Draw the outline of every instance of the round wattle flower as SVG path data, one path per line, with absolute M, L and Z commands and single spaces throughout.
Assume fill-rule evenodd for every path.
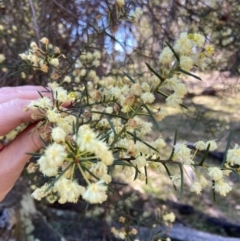
M 208 170 L 208 174 L 211 178 L 212 180 L 217 181 L 218 181 L 223 178 L 223 173 L 221 169 L 217 167 L 209 167 Z
M 176 107 L 180 104 L 182 103 L 182 99 L 181 96 L 180 96 L 176 94 L 173 94 L 169 95 L 166 99 L 166 104 L 171 107 Z
M 221 195 L 223 196 L 227 196 L 225 195 L 232 190 L 232 187 L 222 179 L 219 179 L 221 180 L 215 182 L 214 189 L 217 192 Z
M 192 184 L 191 191 L 192 192 L 194 192 L 199 195 L 200 193 L 201 195 L 202 187 L 200 182 L 195 182 Z
M 175 45 L 174 46 L 175 51 L 183 55 L 187 55 L 191 53 L 193 46 L 191 41 L 188 37 L 187 33 L 185 32 L 183 33 L 181 33 L 180 38 L 177 40 Z
M 159 62 L 163 64 L 170 64 L 173 60 L 173 54 L 172 50 L 168 47 L 165 47 L 159 57 Z
M 184 163 L 188 165 L 193 164 L 191 153 L 191 151 L 187 146 L 185 142 L 183 143 L 177 143 L 174 147 L 175 152 L 174 153 L 174 159 L 178 159 L 179 158 Z
M 61 114 L 56 111 L 58 110 L 54 109 L 49 109 L 48 111 L 47 109 L 46 116 L 49 121 L 49 122 L 53 122 L 54 123 L 58 122 L 61 117 Z
M 61 127 L 56 127 L 52 129 L 52 134 L 51 132 L 52 138 L 55 142 L 64 142 L 67 134 Z
M 192 69 L 193 65 L 193 61 L 190 57 L 186 56 L 181 56 L 180 58 L 180 62 L 181 68 L 187 71 L 190 71 Z
M 199 151 L 205 150 L 206 146 L 206 145 L 204 141 L 199 141 L 194 144 L 196 148 L 196 149 L 201 150 Z
M 131 86 L 131 91 L 134 95 L 139 96 L 142 94 L 142 89 L 140 85 L 136 83 Z
M 75 138 L 80 149 L 83 150 L 92 151 L 93 147 L 95 146 L 96 140 L 96 135 L 91 129 L 86 127 L 87 128 L 82 127 L 79 131 L 77 138 L 76 136 Z
M 54 162 L 49 162 L 49 160 L 44 156 L 40 156 L 42 157 L 38 159 L 39 169 L 44 175 L 49 176 L 56 176 L 58 174 L 58 170 L 59 166 L 57 164 L 56 166 Z
M 58 67 L 59 65 L 59 60 L 56 58 L 54 58 L 50 60 L 50 64 L 54 66 L 54 67 Z
M 107 189 L 107 186 L 105 186 L 103 181 L 99 180 L 101 181 L 99 181 L 95 183 L 90 184 L 87 188 L 87 189 L 83 195 L 83 199 L 84 199 L 90 203 L 93 204 L 100 203 L 100 204 L 105 201 L 106 201 L 107 197 L 106 193 Z
M 94 143 L 94 147 L 93 145 L 92 150 L 99 159 L 101 159 L 101 160 L 104 164 L 108 166 L 113 164 L 114 158 L 112 153 L 109 149 L 108 151 L 108 147 L 105 142 L 103 142 L 99 140 L 98 140 Z
M 77 203 L 79 196 L 85 192 L 85 188 L 84 187 L 79 185 L 76 181 L 72 181 L 69 179 L 62 177 L 56 182 L 54 186 L 58 192 L 60 196 L 60 203 L 71 202 Z
M 169 212 L 171 213 L 168 213 L 164 215 L 163 215 L 162 219 L 163 217 L 163 221 L 168 222 L 174 223 L 172 222 L 174 222 L 176 218 L 174 213 L 173 212 Z
M 137 157 L 135 162 L 138 168 L 140 168 L 146 166 L 146 164 L 147 162 L 145 157 L 144 156 L 141 156 Z
M 196 33 L 194 33 L 193 36 L 193 40 L 198 47 L 202 47 L 205 41 L 205 37 L 203 35 Z
M 236 143 L 233 149 L 229 149 L 227 153 L 227 162 L 228 162 L 232 165 L 237 164 L 235 165 L 240 165 L 240 149 L 238 145 Z
M 45 152 L 45 156 L 48 161 L 54 165 L 59 166 L 61 165 L 67 156 L 67 153 L 64 146 L 56 143 L 53 143 L 46 148 Z
M 217 144 L 215 140 L 210 140 L 206 142 L 206 150 L 207 148 L 207 147 L 210 143 L 210 146 L 209 151 L 213 151 L 217 149 Z
M 48 192 L 46 192 L 47 188 L 48 188 L 48 184 L 46 183 L 40 188 L 35 189 L 33 193 L 31 195 L 34 199 L 39 200 L 39 201 L 46 196 L 47 196 Z
M 95 163 L 97 164 L 92 164 L 92 166 L 90 170 L 93 174 L 94 172 L 94 175 L 100 178 L 104 175 L 107 174 L 107 167 L 104 163 L 100 162 Z
M 140 97 L 144 103 L 153 103 L 155 99 L 155 97 L 152 93 L 148 92 L 146 92 L 140 95 L 142 96 Z

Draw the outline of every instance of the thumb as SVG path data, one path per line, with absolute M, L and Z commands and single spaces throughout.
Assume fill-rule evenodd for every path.
M 33 131 L 37 124 L 32 124 L 19 134 L 16 138 L 0 151 L 0 202 L 11 189 L 21 174 L 24 167 L 31 157 L 32 156 L 25 154 L 28 152 L 35 152 L 39 150 L 43 146 L 43 142 L 40 138 L 38 133 Z

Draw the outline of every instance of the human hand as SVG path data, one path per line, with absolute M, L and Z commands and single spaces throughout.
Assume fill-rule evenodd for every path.
M 19 134 L 18 134 L 16 138 L 5 146 L 0 142 L 0 201 L 2 201 L 7 194 L 11 189 L 19 177 L 24 167 L 29 160 L 31 156 L 26 154 L 28 152 L 35 152 L 42 147 L 43 143 L 40 139 L 38 133 L 34 133 L 29 134 L 36 124 L 31 117 L 32 111 L 25 112 L 24 110 L 32 100 L 40 99 L 39 91 L 44 95 L 48 97 L 49 93 L 44 93 L 45 89 L 39 86 L 23 86 L 21 87 L 6 87 L 0 88 L 0 136 L 4 135 L 8 133 L 14 129 L 22 123 L 31 123 L 30 125 Z

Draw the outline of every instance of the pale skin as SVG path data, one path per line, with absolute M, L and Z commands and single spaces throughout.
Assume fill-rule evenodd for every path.
M 24 86 L 20 87 L 6 87 L 0 88 L 0 136 L 4 135 L 11 131 L 22 123 L 30 123 L 28 127 L 23 131 L 12 141 L 6 145 L 0 142 L 0 201 L 2 201 L 7 194 L 11 189 L 19 177 L 24 167 L 29 160 L 31 156 L 26 154 L 28 152 L 35 152 L 41 148 L 43 144 L 37 133 L 31 133 L 31 131 L 36 125 L 36 121 L 32 120 L 31 116 L 32 112 L 24 110 L 32 100 L 35 100 L 41 98 L 38 92 L 39 91 L 46 96 L 51 95 L 48 93 L 44 93 L 45 89 L 39 86 Z

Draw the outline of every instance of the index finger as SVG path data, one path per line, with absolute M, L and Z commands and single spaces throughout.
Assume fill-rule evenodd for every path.
M 30 104 L 32 100 L 18 99 L 14 99 L 0 104 L 0 135 L 4 135 L 6 134 L 18 126 L 22 123 L 27 122 L 31 122 L 36 121 L 31 118 L 33 111 L 26 111 L 25 108 Z
M 50 91 L 43 87 L 39 86 L 22 86 L 20 87 L 6 87 L 0 88 L 0 104 L 8 101 L 14 99 L 34 99 L 41 98 L 41 95 L 44 96 L 51 98 L 52 95 Z

